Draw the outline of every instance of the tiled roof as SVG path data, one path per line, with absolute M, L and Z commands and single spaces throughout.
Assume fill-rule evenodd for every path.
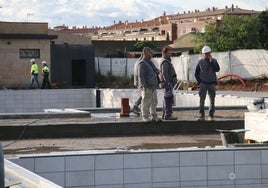
M 81 33 L 98 33 L 96 32 L 100 29 L 98 28 L 76 28 L 70 29 L 66 28 L 68 29 L 63 29 L 59 31 L 63 33 L 70 33 L 68 34 L 76 33 L 74 34 Z
M 58 31 L 64 33 L 74 34 L 81 33 L 81 34 L 86 33 L 97 33 L 97 31 L 101 28 L 99 27 L 92 27 L 90 28 L 86 26 L 81 27 L 83 28 L 75 27 L 74 27 L 70 29 L 69 30 L 68 26 L 62 25 L 60 26 L 55 26 L 53 30 L 56 31 Z
M 190 18 L 203 17 L 217 15 L 223 15 L 242 14 L 255 14 L 260 13 L 260 11 L 248 10 L 238 8 L 234 8 L 220 9 L 213 8 L 211 9 L 207 9 L 206 11 L 202 11 L 196 10 L 193 12 L 184 13 L 180 14 L 173 15 L 170 20 L 185 19 Z
M 166 15 L 165 11 L 161 16 L 160 16 L 150 20 L 144 21 L 146 20 L 137 21 L 133 22 L 125 21 L 124 22 L 120 21 L 111 25 L 103 27 L 88 28 L 85 26 L 82 28 L 78 28 L 74 27 L 70 29 L 64 25 L 62 26 L 55 27 L 54 29 L 64 33 L 75 34 L 83 34 L 90 33 L 97 34 L 98 32 L 110 34 L 113 34 L 114 31 L 118 31 L 122 30 L 126 32 L 133 32 L 137 31 L 138 32 L 142 29 L 147 29 L 154 30 L 154 26 L 157 29 L 162 25 L 173 23 L 174 21 L 179 20 L 205 17 L 221 15 L 246 15 L 257 14 L 261 12 L 262 11 L 247 10 L 232 6 L 230 8 L 226 7 L 222 9 L 218 9 L 214 7 L 213 6 L 210 10 L 209 7 L 207 10 L 203 11 L 196 10 L 191 12 L 185 12 L 180 14 Z
M 158 17 L 150 20 L 144 21 L 128 22 L 128 21 L 116 23 L 112 25 L 108 26 L 102 29 L 107 30 L 118 30 L 125 29 L 138 28 L 142 28 L 158 26 L 160 25 L 167 24 L 169 23 L 170 15 L 165 15 L 165 14 L 163 15 Z

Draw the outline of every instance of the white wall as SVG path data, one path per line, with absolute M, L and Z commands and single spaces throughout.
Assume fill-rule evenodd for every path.
M 96 108 L 96 89 L 52 89 L 46 90 L 34 89 L 32 90 L 0 90 L 0 113 L 15 113 L 38 112 L 42 112 L 46 109 L 77 108 Z M 100 89 L 100 97 L 101 107 L 106 108 L 121 108 L 121 98 L 129 98 L 129 103 L 132 108 L 135 102 L 139 98 L 140 94 L 138 89 Z M 251 97 L 241 97 L 233 95 L 227 94 L 222 94 L 218 93 L 216 97 L 216 106 L 246 106 L 254 99 Z M 199 103 L 199 99 L 198 92 L 191 91 L 191 92 L 175 90 L 176 102 L 176 107 L 198 107 Z M 158 106 L 160 109 L 163 105 L 163 91 L 159 89 L 158 92 Z M 206 104 L 207 106 L 210 100 L 206 100 Z M 258 97 L 256 96 L 252 95 L 254 97 Z
M 5 179 L 10 181 L 6 181 L 9 183 L 10 183 L 10 187 L 28 187 L 49 188 L 62 188 L 62 186 L 57 185 L 54 183 L 28 170 L 5 159 L 4 161 L 5 167 Z M 17 186 L 15 184 L 15 183 L 19 183 L 19 185 Z M 12 186 L 12 182 L 14 185 Z M 7 185 L 8 184 L 4 185 L 7 186 Z
M 183 188 L 190 187 L 207 188 L 254 187 L 268 187 L 268 148 L 264 147 L 252 147 L 244 148 L 209 148 L 205 149 L 191 148 L 167 150 L 142 151 L 99 151 L 95 153 L 90 151 L 53 154 L 26 155 L 13 159 L 8 159 L 13 162 L 61 186 L 68 188 L 88 187 L 103 188 L 118 188 L 129 187 L 133 188 L 164 187 Z
M 244 79 L 249 79 L 263 77 L 268 77 L 268 52 L 265 50 L 236 50 L 238 51 L 224 52 L 213 52 L 212 56 L 217 59 L 220 65 L 221 69 L 217 75 L 220 76 L 230 73 L 236 74 Z M 100 71 L 104 76 L 107 72 L 111 72 L 115 75 L 120 76 L 128 75 L 129 76 L 133 75 L 134 64 L 137 59 L 115 58 L 105 58 L 95 57 L 96 68 L 96 72 Z M 172 62 L 176 71 L 179 80 L 190 81 L 195 81 L 194 73 L 197 62 L 203 57 L 199 54 L 195 55 L 182 55 L 179 57 L 172 57 Z M 153 60 L 158 67 L 158 65 L 160 58 L 153 58 Z
M 48 90 L 35 89 L 31 90 L 0 90 L 0 113 L 13 113 L 36 112 L 43 112 L 43 109 L 52 108 L 75 108 L 96 107 L 96 102 L 95 89 L 50 89 Z

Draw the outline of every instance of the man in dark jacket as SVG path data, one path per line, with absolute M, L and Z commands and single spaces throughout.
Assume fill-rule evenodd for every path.
M 211 50 L 209 46 L 204 46 L 202 49 L 202 53 L 204 57 L 200 60 L 199 61 L 196 67 L 195 73 L 195 77 L 200 87 L 199 94 L 200 99 L 199 108 L 199 113 L 200 115 L 198 119 L 200 121 L 205 120 L 205 102 L 207 91 L 210 99 L 209 113 L 208 120 L 212 121 L 213 119 L 214 121 L 215 105 L 216 87 L 217 81 L 216 72 L 220 71 L 220 67 L 216 59 L 212 58 L 211 54 Z
M 142 121 L 147 122 L 153 121 L 156 122 L 160 122 L 161 120 L 157 115 L 156 109 L 158 101 L 157 100 L 157 94 L 158 82 L 157 75 L 159 71 L 155 66 L 151 59 L 153 55 L 153 53 L 152 49 L 148 47 L 144 47 L 143 50 L 143 58 L 138 65 L 138 86 L 141 92 L 142 99 L 141 104 L 141 115 Z
M 174 86 L 177 82 L 177 76 L 174 68 L 171 62 L 171 54 L 172 56 L 171 48 L 167 47 L 164 47 L 162 50 L 162 57 L 160 61 L 160 71 L 162 76 L 162 80 L 160 80 L 164 83 L 161 83 L 162 87 L 160 88 L 164 88 L 164 94 L 163 109 L 163 113 L 162 118 L 166 120 L 176 120 L 177 118 L 172 116 L 173 111 L 172 108 L 174 95 L 173 97 L 173 88 Z

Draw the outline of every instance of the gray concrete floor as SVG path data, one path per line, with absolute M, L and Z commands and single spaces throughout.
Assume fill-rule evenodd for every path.
M 71 118 L 63 117 L 56 118 L 54 115 L 52 119 L 49 114 L 41 117 L 35 118 L 34 114 L 29 118 L 4 118 L 0 119 L 0 126 L 13 125 L 35 125 L 60 124 L 64 123 L 68 124 L 77 123 L 87 123 L 94 122 L 92 123 L 98 122 L 102 123 L 103 122 L 123 122 L 140 121 L 141 119 L 131 112 L 129 117 L 119 117 L 120 111 L 119 109 L 118 113 L 114 112 L 106 113 L 99 112 L 91 113 L 91 117 L 83 117 Z M 215 112 L 215 120 L 234 119 L 244 119 L 244 113 L 248 111 L 248 110 L 244 108 L 238 109 L 220 109 Z M 199 117 L 198 110 L 174 110 L 173 116 L 178 118 L 178 120 L 195 120 Z M 158 116 L 161 117 L 161 112 L 158 111 Z
M 177 134 L 173 135 L 139 136 L 102 137 L 80 138 L 76 138 L 40 139 L 31 139 L 23 140 L 19 139 L 15 140 L 2 140 L 3 151 L 5 155 L 35 153 L 45 153 L 61 151 L 88 150 L 99 150 L 122 149 L 164 149 L 184 147 L 213 147 L 222 145 L 220 134 Z M 132 114 L 128 117 L 124 118 L 120 118 L 116 117 L 116 113 L 105 113 L 105 116 L 93 113 L 92 117 L 82 118 L 54 118 L 32 119 L 0 119 L 0 126 L 11 125 L 40 124 L 72 123 L 90 122 L 121 121 L 140 121 L 140 118 Z M 248 109 L 234 109 L 228 110 L 217 110 L 215 116 L 215 120 L 226 119 L 244 119 L 244 114 Z M 198 118 L 198 111 L 194 110 L 174 110 L 174 116 L 178 117 L 178 120 L 192 120 Z M 158 112 L 160 117 L 162 112 Z

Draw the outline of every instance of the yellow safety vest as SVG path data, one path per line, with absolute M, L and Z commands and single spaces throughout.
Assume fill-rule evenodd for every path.
M 31 74 L 38 74 L 38 66 L 35 62 L 33 65 L 32 63 L 31 70 Z
M 49 73 L 49 69 L 48 66 L 44 66 L 42 69 L 42 72 L 46 74 Z

